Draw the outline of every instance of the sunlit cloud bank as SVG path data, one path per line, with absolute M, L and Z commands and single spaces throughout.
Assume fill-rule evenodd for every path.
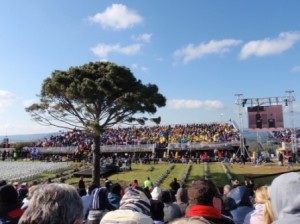
M 210 110 L 215 109 L 219 109 L 224 108 L 224 106 L 220 101 L 212 100 L 207 100 L 203 101 L 197 100 L 177 99 L 172 99 L 174 100 L 169 100 L 167 101 L 167 105 L 169 108 L 178 109 L 198 109 L 200 108 Z

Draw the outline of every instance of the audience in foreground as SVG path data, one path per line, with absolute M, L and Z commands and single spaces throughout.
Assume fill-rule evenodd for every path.
M 28 207 L 20 219 L 18 224 L 79 224 L 82 222 L 83 214 L 83 207 L 81 199 L 77 191 L 73 186 L 65 184 L 57 183 L 50 183 L 52 184 L 41 185 L 35 191 L 31 199 Z
M 14 224 L 18 223 L 18 222 L 20 218 L 23 213 L 23 209 L 22 211 L 21 206 L 22 205 L 18 199 L 18 194 L 15 188 L 11 185 L 6 184 L 6 182 L 2 183 L 5 184 L 0 187 L 0 223 L 5 223 Z
M 230 191 L 229 198 L 230 213 L 233 219 L 235 224 L 243 224 L 243 222 L 245 218 L 248 213 L 253 211 L 254 209 L 253 204 L 251 200 L 250 193 L 250 189 L 245 186 L 238 186 L 234 188 Z
M 219 210 L 213 207 L 213 199 L 215 196 L 215 191 L 211 185 L 212 181 L 202 180 L 200 181 L 195 181 L 188 190 L 189 203 L 189 207 L 185 215 L 185 217 L 175 220 L 171 223 L 174 224 L 187 223 L 188 219 L 194 223 L 200 223 L 231 224 L 235 224 L 229 217 L 223 216 Z
M 153 224 L 153 220 L 151 217 L 150 209 L 151 205 L 149 199 L 143 191 L 142 189 L 138 188 L 129 187 L 125 189 L 125 193 L 121 200 L 119 209 L 106 213 L 99 224 L 107 224 L 116 223 L 120 224 L 124 223 L 129 224 Z
M 254 207 L 255 209 L 251 212 L 248 213 L 245 218 L 243 224 L 269 224 L 273 222 L 274 221 L 274 217 L 273 212 L 271 207 L 271 203 L 269 199 L 268 190 L 268 186 L 261 186 L 255 190 L 255 201 Z
M 300 223 L 300 174 L 293 172 L 284 174 L 283 174 L 275 178 L 272 182 L 268 189 L 269 195 L 271 202 L 272 208 L 275 218 L 274 224 Z
M 156 185 L 151 193 L 148 188 L 144 189 L 138 186 L 125 188 L 125 194 L 119 194 L 120 202 L 119 207 L 115 206 L 115 200 L 109 201 L 108 186 L 98 187 L 92 184 L 89 188 L 89 196 L 81 199 L 79 193 L 73 186 L 62 183 L 46 183 L 38 185 L 33 185 L 34 189 L 28 191 L 26 203 L 18 197 L 18 191 L 4 180 L 0 180 L 0 224 L 78 224 L 82 223 L 91 224 L 180 224 L 208 223 L 239 224 L 263 224 L 300 223 L 300 177 L 298 173 L 293 172 L 280 175 L 273 180 L 270 186 L 261 186 L 254 191 L 254 200 L 250 194 L 251 188 L 240 184 L 231 189 L 229 185 L 224 186 L 224 197 L 220 199 L 218 190 L 214 182 L 209 180 L 198 180 L 193 182 L 189 188 L 180 187 L 174 197 L 170 190 L 162 190 Z M 110 187 L 110 192 L 119 193 L 124 190 L 118 182 L 109 186 L 115 186 L 115 191 Z M 85 212 L 83 212 L 83 201 L 85 205 Z

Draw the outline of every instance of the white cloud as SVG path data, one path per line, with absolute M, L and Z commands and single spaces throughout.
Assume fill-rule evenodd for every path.
M 292 68 L 291 71 L 292 72 L 296 73 L 300 73 L 300 66 L 296 66 Z
M 229 51 L 231 46 L 232 47 L 239 45 L 241 42 L 240 40 L 228 39 L 218 41 L 212 40 L 207 43 L 202 43 L 197 46 L 195 46 L 192 44 L 190 44 L 186 47 L 182 49 L 177 50 L 174 54 L 176 57 L 182 57 L 185 64 L 192 60 L 199 58 L 205 55 L 212 54 L 222 54 Z
M 145 33 L 137 36 L 133 36 L 132 38 L 137 41 L 144 42 L 150 42 L 153 34 Z
M 23 102 L 23 106 L 26 107 L 28 107 L 35 103 L 38 103 L 38 100 L 36 99 L 27 99 L 29 100 L 24 100 Z
M 134 69 L 138 70 L 139 69 L 143 72 L 149 71 L 148 70 L 148 68 L 144 66 L 141 66 L 135 63 L 136 64 L 132 64 L 131 66 L 133 70 Z
M 224 108 L 224 106 L 220 101 L 212 100 L 208 100 L 204 101 L 196 100 L 176 99 L 172 99 L 174 100 L 168 100 L 167 102 L 167 106 L 171 108 L 178 109 L 196 109 L 201 108 L 210 110 L 211 109 L 219 109 Z
M 148 71 L 148 68 L 144 66 L 143 67 L 142 65 L 141 70 L 144 72 Z
M 283 32 L 285 33 L 280 33 L 278 37 L 274 39 L 267 38 L 262 40 L 259 40 L 251 41 L 245 44 L 242 49 L 240 53 L 240 58 L 242 59 L 246 59 L 251 56 L 264 57 L 262 56 L 274 55 L 279 54 L 291 48 L 296 42 L 300 40 L 300 32 Z
M 120 4 L 112 4 L 112 6 L 108 7 L 105 11 L 101 13 L 97 13 L 97 14 L 91 17 L 89 17 L 89 20 L 94 23 L 100 24 L 103 28 L 107 28 L 108 27 L 118 30 L 126 29 L 142 22 L 143 18 L 134 11 L 129 9 L 124 5 Z
M 132 64 L 131 66 L 133 69 L 138 68 L 138 64 Z
M 108 54 L 113 53 L 118 53 L 128 55 L 133 55 L 139 52 L 140 49 L 142 45 L 140 44 L 134 44 L 126 46 L 123 46 L 123 47 L 118 44 L 112 45 L 103 44 L 99 44 L 95 47 L 90 50 L 96 55 L 100 57 L 107 57 Z
M 7 91 L 0 90 L 0 110 L 2 110 L 10 106 L 15 98 L 12 93 L 11 93 Z

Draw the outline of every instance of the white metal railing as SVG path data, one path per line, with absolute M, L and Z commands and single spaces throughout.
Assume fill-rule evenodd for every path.
M 100 147 L 100 151 L 103 152 L 116 152 L 123 151 L 121 152 L 128 151 L 132 152 L 137 151 L 154 151 L 156 147 L 156 144 L 139 144 L 135 145 L 101 145 Z
M 0 152 L 2 152 L 6 150 L 6 151 L 11 152 L 15 151 L 17 149 L 15 148 L 0 148 Z
M 228 147 L 230 146 L 240 144 L 237 142 L 227 142 L 223 143 L 182 143 L 168 144 L 168 150 L 185 150 L 189 149 L 190 150 L 194 150 L 208 148 L 215 148 Z
M 76 146 L 68 146 L 66 147 L 24 147 L 23 150 L 28 150 L 30 151 L 35 148 L 36 150 L 37 148 L 38 153 L 47 154 L 60 154 L 71 153 L 75 152 L 78 147 Z
M 239 144 L 238 142 L 213 143 L 192 143 L 188 142 L 190 143 L 172 143 L 168 144 L 167 149 L 172 151 L 173 150 L 194 150 L 211 148 L 215 148 L 228 147 Z M 100 147 L 100 151 L 105 153 L 106 152 L 153 152 L 156 148 L 156 144 L 138 144 L 136 145 L 101 145 Z M 77 150 L 78 146 L 68 146 L 66 147 L 35 147 L 38 151 L 39 153 L 44 154 L 64 154 L 73 153 Z M 26 147 L 23 149 L 31 151 L 34 147 Z

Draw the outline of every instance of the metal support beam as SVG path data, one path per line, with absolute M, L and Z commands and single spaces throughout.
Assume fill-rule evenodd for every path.
M 237 98 L 235 102 L 239 107 L 239 117 L 241 133 L 242 133 L 243 127 L 242 117 L 243 115 L 243 109 L 241 109 L 247 105 L 256 106 L 260 106 L 265 104 L 272 105 L 284 104 L 285 106 L 289 106 L 289 117 L 290 123 L 291 135 L 292 143 L 291 141 L 292 152 L 295 153 L 297 152 L 296 136 L 295 121 L 293 106 L 293 101 L 295 101 L 294 92 L 293 90 L 288 90 L 287 92 L 286 90 L 287 96 L 268 97 L 258 98 L 242 98 L 243 94 L 234 94 Z M 241 143 L 241 148 L 243 148 L 245 143 Z

